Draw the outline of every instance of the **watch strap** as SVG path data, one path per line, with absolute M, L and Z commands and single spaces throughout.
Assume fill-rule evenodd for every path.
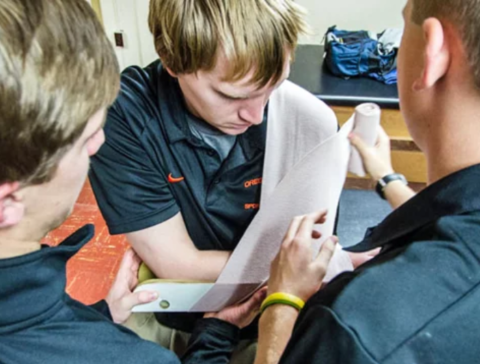
M 377 193 L 382 199 L 386 199 L 384 192 L 384 190 L 389 183 L 393 181 L 400 181 L 405 185 L 409 184 L 408 183 L 404 175 L 399 173 L 393 173 L 385 176 L 379 180 L 378 181 L 376 185 L 375 189 Z

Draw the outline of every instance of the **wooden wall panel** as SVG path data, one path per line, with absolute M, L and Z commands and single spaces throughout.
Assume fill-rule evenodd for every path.
M 405 175 L 408 181 L 422 184 L 426 183 L 427 179 L 426 162 L 425 157 L 415 144 L 410 135 L 399 110 L 386 109 L 382 109 L 382 113 L 381 124 L 391 139 L 392 155 L 392 162 L 394 170 Z M 338 119 L 340 125 L 342 125 L 350 118 L 354 111 L 354 107 L 344 107 L 334 106 L 333 109 Z M 349 183 L 355 185 L 362 185 L 364 182 L 357 183 L 350 181 Z M 359 178 L 349 174 L 349 180 Z

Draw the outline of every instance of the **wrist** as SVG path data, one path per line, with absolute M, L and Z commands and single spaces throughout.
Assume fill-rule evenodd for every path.
M 397 186 L 401 186 L 399 185 L 405 186 L 405 183 L 401 180 L 391 180 L 383 189 L 384 193 L 388 193 L 389 190 L 395 188 Z
M 286 306 L 290 307 L 299 311 L 304 307 L 305 303 L 302 299 L 294 295 L 288 293 L 282 292 L 277 292 L 270 294 L 266 297 L 261 306 L 260 310 L 261 314 L 271 306 Z
M 396 172 L 391 168 L 389 169 L 387 169 L 374 174 L 373 176 L 372 174 L 372 178 L 376 184 L 378 181 L 387 176 L 391 174 L 393 174 Z
M 382 199 L 386 199 L 385 192 L 388 186 L 395 182 L 400 183 L 404 185 L 408 185 L 408 183 L 404 175 L 403 175 L 399 173 L 393 173 L 385 176 L 378 180 L 376 184 L 375 189 L 377 193 Z M 395 186 L 396 184 L 392 185 Z
M 296 320 L 299 314 L 299 311 L 295 308 L 291 306 L 286 305 L 276 304 L 277 305 L 272 305 L 266 308 L 260 317 L 260 322 L 266 319 L 264 318 L 267 317 L 275 317 L 290 318 L 294 320 Z

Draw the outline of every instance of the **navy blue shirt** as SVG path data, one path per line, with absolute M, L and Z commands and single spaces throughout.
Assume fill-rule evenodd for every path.
M 133 232 L 157 225 L 181 212 L 188 232 L 195 246 L 201 250 L 233 250 L 258 210 L 260 197 L 266 135 L 266 112 L 262 125 L 250 127 L 244 134 L 238 136 L 235 146 L 224 161 L 216 150 L 192 133 L 188 121 L 189 114 L 177 80 L 171 77 L 158 60 L 144 69 L 132 66 L 124 71 L 121 78 L 121 91 L 115 103 L 109 110 L 105 127 L 106 141 L 100 150 L 92 159 L 90 178 L 95 195 L 111 234 Z
M 377 257 L 352 272 L 342 274 L 312 297 L 302 311 L 296 323 L 292 337 L 280 363 L 402 364 L 409 363 L 436 364 L 471 364 L 480 362 L 480 348 L 477 343 L 480 336 L 480 196 L 478 189 L 480 181 L 480 165 L 476 165 L 451 175 L 431 185 L 396 210 L 366 236 L 361 243 L 349 250 L 364 251 L 382 247 L 382 251 Z
M 56 247 L 43 246 L 41 250 L 23 256 L 7 259 L 0 259 L 0 364 L 92 364 L 97 363 L 134 364 L 157 363 L 168 364 L 181 363 L 175 354 L 151 342 L 141 339 L 129 329 L 116 325 L 111 321 L 108 307 L 104 301 L 93 307 L 86 306 L 72 299 L 65 293 L 67 260 L 94 236 L 93 226 L 88 224 Z M 181 360 L 185 363 L 228 363 L 231 353 L 238 342 L 239 329 L 218 319 L 205 319 L 199 321 L 190 340 L 190 344 L 185 355 Z

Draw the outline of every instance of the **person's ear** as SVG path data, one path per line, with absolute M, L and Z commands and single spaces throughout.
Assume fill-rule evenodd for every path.
M 445 76 L 448 71 L 450 64 L 450 50 L 446 41 L 445 32 L 442 24 L 437 18 L 427 18 L 423 24 L 423 31 L 425 44 L 424 65 L 421 76 L 414 82 L 413 87 L 414 91 L 421 91 L 429 88 L 436 84 L 441 79 Z
M 19 185 L 18 181 L 13 183 L 6 183 L 0 184 L 0 228 L 4 228 L 13 226 L 18 224 L 22 220 L 25 211 L 25 207 L 18 194 Z
M 177 74 L 174 72 L 168 67 L 164 66 L 164 67 L 170 75 L 170 76 L 174 78 L 178 78 L 178 74 Z

